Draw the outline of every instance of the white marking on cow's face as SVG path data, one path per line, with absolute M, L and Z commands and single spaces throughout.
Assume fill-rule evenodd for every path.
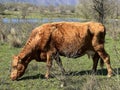
M 86 55 L 87 54 L 89 58 L 92 57 L 94 57 L 95 53 L 95 52 L 91 50 L 87 50 L 89 51 L 86 51 Z

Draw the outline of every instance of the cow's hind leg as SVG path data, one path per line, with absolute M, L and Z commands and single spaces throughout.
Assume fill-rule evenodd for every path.
M 95 34 L 94 32 L 94 35 L 92 39 L 92 44 L 94 49 L 98 54 L 102 60 L 103 60 L 106 65 L 108 73 L 108 77 L 111 77 L 112 75 L 112 70 L 110 62 L 110 57 L 105 50 L 104 47 L 105 33 L 105 31 L 103 30 L 101 30 L 102 28 L 99 30 L 99 28 L 96 32 Z
M 105 50 L 102 44 L 100 47 L 99 44 L 96 50 L 100 57 L 100 59 L 101 57 L 106 65 L 108 73 L 108 77 L 111 77 L 112 75 L 112 70 L 110 62 L 110 57 Z

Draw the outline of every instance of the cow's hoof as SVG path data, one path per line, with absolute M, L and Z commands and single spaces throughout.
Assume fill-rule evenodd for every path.
M 60 87 L 62 88 L 66 85 L 63 84 L 61 84 Z
M 49 79 L 49 75 L 45 75 L 45 78 L 48 79 Z
M 48 79 L 50 78 L 54 78 L 54 76 L 52 75 L 45 75 L 45 78 Z
M 90 73 L 94 75 L 98 74 L 97 73 L 97 71 L 96 70 L 92 70 Z
M 50 78 L 45 76 L 45 79 L 49 79 Z
M 109 78 L 113 76 L 113 74 L 108 74 L 107 77 Z
M 66 83 L 67 82 L 62 82 L 60 86 L 62 88 L 66 86 L 67 86 Z

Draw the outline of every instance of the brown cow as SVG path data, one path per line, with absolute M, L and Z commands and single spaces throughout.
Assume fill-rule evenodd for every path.
M 32 58 L 37 54 L 37 57 L 40 60 L 38 61 L 42 60 L 40 56 L 43 52 L 44 57 L 43 60 L 45 60 L 47 63 L 47 67 L 48 67 L 46 75 L 47 79 L 49 76 L 49 72 L 52 65 L 52 60 L 55 59 L 61 68 L 62 71 L 64 71 L 63 66 L 62 68 L 62 63 L 58 63 L 58 62 L 62 62 L 61 61 L 59 57 L 61 54 L 61 56 L 65 56 L 71 58 L 75 58 L 88 54 L 88 56 L 92 56 L 93 62 L 93 70 L 96 71 L 97 65 L 99 58 L 100 58 L 103 60 L 107 67 L 108 73 L 108 77 L 111 77 L 112 73 L 112 69 L 110 63 L 110 58 L 108 54 L 106 52 L 104 48 L 105 36 L 105 28 L 102 24 L 95 22 L 80 23 L 78 22 L 57 22 L 55 23 L 51 23 L 45 24 L 33 30 L 26 44 L 22 50 L 18 55 L 18 56 L 13 59 L 11 77 L 11 79 L 14 80 L 18 78 L 23 75 L 26 68 L 28 64 L 32 59 L 36 59 L 36 58 Z M 40 52 L 37 52 L 38 51 Z

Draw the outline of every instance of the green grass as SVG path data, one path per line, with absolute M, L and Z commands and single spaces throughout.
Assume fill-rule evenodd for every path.
M 12 56 L 19 53 L 20 49 L 21 48 L 12 48 L 7 45 L 8 44 L 0 45 L 0 90 L 120 90 L 120 54 L 117 55 L 115 51 L 114 46 L 116 46 L 118 51 L 120 51 L 120 41 L 116 41 L 111 38 L 107 36 L 106 38 L 106 42 L 105 47 L 107 52 L 110 54 L 111 58 L 111 63 L 113 68 L 115 72 L 115 76 L 111 77 L 112 78 L 107 78 L 106 66 L 103 67 L 105 68 L 101 71 L 99 64 L 98 67 L 98 74 L 96 75 L 92 75 L 90 72 L 90 71 L 92 67 L 92 61 L 90 58 L 89 60 L 86 54 L 85 56 L 75 59 L 71 59 L 63 57 L 61 57 L 63 62 L 63 65 L 67 73 L 66 83 L 68 85 L 62 88 L 60 86 L 61 82 L 57 79 L 60 78 L 61 78 L 60 71 L 58 67 L 54 61 L 52 69 L 52 74 L 54 77 L 47 80 L 43 78 L 46 70 L 46 64 L 41 62 L 41 63 L 34 61 L 31 62 L 28 67 L 25 74 L 23 76 L 20 80 L 16 81 L 11 81 L 10 78 L 10 68 L 11 64 Z

